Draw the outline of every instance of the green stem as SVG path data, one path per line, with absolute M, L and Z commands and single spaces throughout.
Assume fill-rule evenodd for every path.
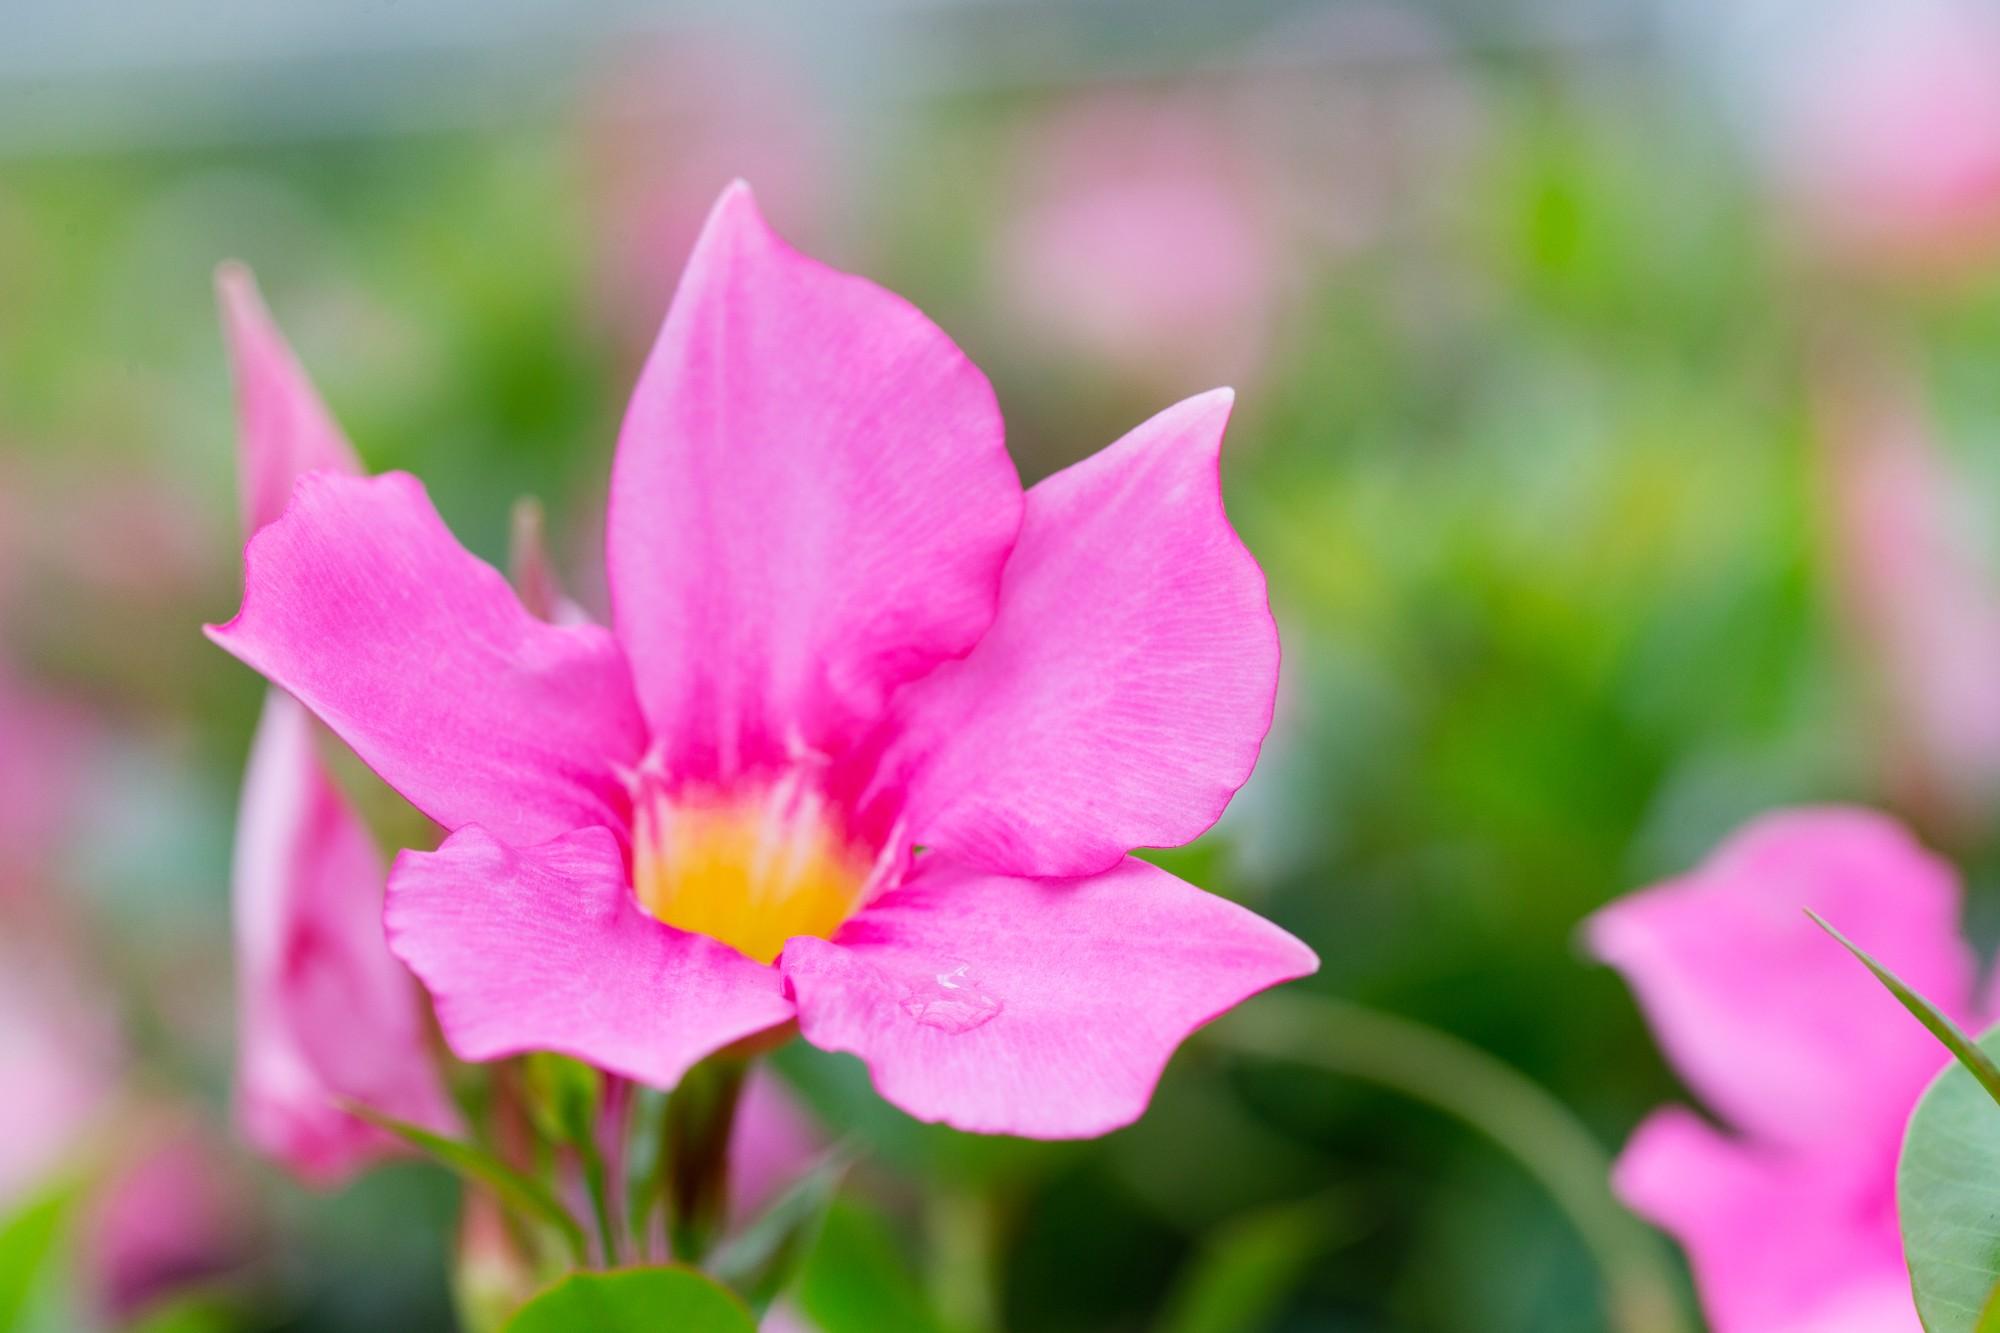
M 1549 1193 L 1576 1229 L 1600 1268 L 1610 1325 L 1620 1333 L 1686 1333 L 1690 1329 L 1675 1280 L 1658 1239 L 1619 1204 L 1609 1190 L 1610 1158 L 1592 1134 L 1560 1102 L 1516 1070 L 1469 1043 L 1420 1023 L 1321 996 L 1278 992 L 1217 1022 L 1213 1035 L 1239 1051 L 1367 1080 L 1439 1109 L 1477 1130 L 1510 1154 Z
M 617 1265 L 623 1260 L 618 1232 L 613 1222 L 609 1199 L 606 1167 L 603 1155 L 594 1143 L 585 1141 L 578 1144 L 578 1151 L 597 1229 L 603 1263 L 608 1267 Z
M 739 1097 L 748 1068 L 747 1061 L 715 1056 L 691 1069 L 670 1097 L 666 1115 L 665 1189 L 668 1211 L 668 1231 L 674 1260 L 699 1267 L 719 1236 L 726 1218 L 729 1144 Z
M 933 1303 L 948 1328 L 958 1333 L 992 1333 L 1000 1327 L 996 1298 L 997 1280 L 995 1269 L 997 1219 L 993 1200 L 980 1190 L 937 1186 L 926 1193 L 924 1213 L 929 1245 L 928 1284 Z

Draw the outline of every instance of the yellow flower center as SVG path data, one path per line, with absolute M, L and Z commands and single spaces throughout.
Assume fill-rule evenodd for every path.
M 751 792 L 720 793 L 704 789 L 641 790 L 635 811 L 634 888 L 642 908 L 664 923 L 711 937 L 760 962 L 770 964 L 793 935 L 830 936 L 861 906 L 876 869 L 871 853 L 845 838 L 817 792 L 793 776 Z

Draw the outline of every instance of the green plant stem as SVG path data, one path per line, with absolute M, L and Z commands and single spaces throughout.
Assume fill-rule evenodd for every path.
M 739 1098 L 748 1067 L 746 1060 L 715 1056 L 690 1070 L 669 1099 L 665 1124 L 665 1194 L 668 1210 L 668 1229 L 674 1260 L 699 1267 L 716 1240 L 726 1219 L 729 1145 Z
M 607 1266 L 617 1266 L 622 1260 L 622 1252 L 617 1229 L 614 1225 L 610 1206 L 606 1167 L 603 1155 L 596 1145 L 586 1140 L 577 1145 L 598 1234 L 602 1261 Z
M 1600 1268 L 1609 1322 L 1618 1333 L 1689 1333 L 1691 1327 L 1659 1239 L 1619 1204 L 1609 1190 L 1610 1157 L 1592 1134 L 1555 1098 L 1519 1072 L 1471 1044 L 1423 1024 L 1331 998 L 1279 992 L 1242 1008 L 1214 1025 L 1213 1036 L 1231 1049 L 1369 1081 L 1429 1105 L 1466 1123 L 1505 1150 L 1544 1187 L 1574 1226 Z
M 934 1186 L 925 1195 L 924 1218 L 929 1254 L 927 1281 L 932 1301 L 947 1327 L 958 1333 L 994 1333 L 1000 1326 L 996 1296 L 997 1217 L 994 1200 L 982 1190 Z

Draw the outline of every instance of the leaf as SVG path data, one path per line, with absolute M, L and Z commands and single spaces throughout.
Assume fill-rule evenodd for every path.
M 0 1223 L 0 1330 L 8 1333 L 20 1327 L 31 1301 L 56 1255 L 74 1190 L 65 1186 L 34 1199 Z
M 837 1200 L 829 1209 L 819 1240 L 802 1271 L 794 1297 L 813 1325 L 827 1333 L 940 1333 L 942 1326 L 906 1265 L 885 1220 L 853 1201 Z
M 1996 1325 L 1990 1307 L 1996 1285 L 2000 1285 L 2000 1114 L 1966 1063 L 1948 1065 L 1924 1093 L 1908 1125 L 1897 1173 L 1898 1212 L 1918 1312 L 1930 1333 L 1973 1333 Z M 1981 1054 L 2000 1051 L 2000 1027 L 1980 1038 Z
M 213 1299 L 198 1296 L 177 1302 L 146 1316 L 130 1333 L 226 1333 L 244 1322 L 230 1311 L 228 1306 Z
M 482 1148 L 438 1135 L 415 1125 L 389 1117 L 357 1103 L 344 1102 L 344 1109 L 424 1152 L 468 1180 L 491 1190 L 508 1209 L 527 1219 L 542 1222 L 558 1232 L 578 1264 L 588 1261 L 588 1245 L 582 1228 L 542 1183 L 512 1168 Z
M 1268 1325 L 1314 1259 L 1356 1229 L 1351 1207 L 1343 1193 L 1262 1209 L 1225 1226 L 1208 1239 L 1172 1292 L 1157 1326 L 1163 1333 L 1242 1333 Z
M 734 1295 L 705 1275 L 679 1265 L 570 1274 L 529 1301 L 505 1327 L 505 1333 L 755 1333 L 755 1325 L 748 1311 Z
M 761 1314 L 787 1285 L 813 1247 L 852 1158 L 845 1146 L 837 1146 L 737 1235 L 719 1248 L 708 1265 L 713 1273 L 744 1297 L 754 1312 Z
M 2000 1286 L 1996 1286 L 1989 1294 L 1985 1306 L 1982 1310 L 1972 1333 L 2000 1333 Z
M 1808 908 L 1806 915 L 1859 959 L 1908 1011 L 1932 1033 L 1972 1075 L 1996 1103 L 2000 1103 L 2000 1066 L 1952 1020 L 1822 918 Z

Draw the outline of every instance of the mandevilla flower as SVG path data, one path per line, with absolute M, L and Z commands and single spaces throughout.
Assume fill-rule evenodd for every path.
M 232 871 L 239 998 L 237 1113 L 249 1142 L 310 1180 L 328 1183 L 395 1149 L 394 1141 L 339 1106 L 346 1098 L 413 1123 L 442 1128 L 451 1118 L 426 1047 L 419 995 L 382 941 L 380 914 L 385 868 L 369 832 L 324 768 L 310 715 L 291 697 L 274 688 L 267 695 L 244 779 Z M 296 477 L 317 468 L 358 474 L 360 465 L 264 309 L 247 272 L 228 267 L 217 278 L 238 396 L 240 485 L 245 532 L 254 533 L 281 514 Z
M 1802 913 L 1810 907 L 1862 942 L 1888 966 L 1962 1022 L 1976 1013 L 1974 955 L 1958 932 L 1959 888 L 1954 872 L 1883 815 L 1826 807 L 1770 815 L 1743 829 L 1687 877 L 1645 891 L 1603 909 L 1588 925 L 1592 950 L 1624 972 L 1671 1062 L 1725 1123 L 1722 1129 L 1680 1107 L 1658 1111 L 1641 1126 L 1617 1163 L 1614 1188 L 1631 1207 L 1677 1237 L 1688 1253 L 1704 1307 L 1716 1333 L 1919 1333 L 1895 1215 L 1895 1174 L 1904 1125 L 1926 1085 L 1949 1058 L 1884 988 Z
M 1786 79 L 1778 101 L 1778 168 L 1798 229 L 1830 258 L 1867 270 L 1951 274 L 1992 260 L 2000 249 L 2000 20 L 1983 0 L 1849 0 L 1844 4 L 1799 7 L 1807 21 L 1800 40 L 1783 45 Z
M 450 836 L 436 852 L 404 852 L 391 873 L 385 919 L 392 949 L 430 989 L 446 1041 L 468 1061 L 550 1050 L 662 1087 L 713 1051 L 793 1022 L 810 1043 L 862 1057 L 882 1094 L 914 1115 L 971 1130 L 1055 1137 L 1101 1134 L 1140 1115 L 1171 1051 L 1191 1029 L 1264 987 L 1314 970 L 1313 954 L 1279 928 L 1127 854 L 1134 846 L 1179 844 L 1208 828 L 1249 773 L 1271 714 L 1279 650 L 1260 571 L 1226 521 L 1216 466 L 1230 395 L 1215 392 L 1172 407 L 1105 451 L 1022 494 L 987 380 L 937 328 L 897 296 L 793 252 L 768 229 L 741 184 L 724 192 L 699 240 L 628 411 L 613 470 L 606 539 L 613 626 L 551 624 L 527 613 L 501 575 L 460 548 L 413 477 L 308 473 L 282 516 L 251 540 L 243 609 L 211 636 L 306 705 Z
M 1991 533 L 1971 499 L 1977 493 L 1924 413 L 1915 390 L 1866 360 L 1847 356 L 1830 364 L 1822 378 L 1819 436 L 1835 584 L 1882 705 L 1891 779 L 1908 807 L 1933 815 L 1938 826 L 1976 829 L 1989 818 L 2000 784 L 2000 619 L 2000 581 L 1986 556 Z

